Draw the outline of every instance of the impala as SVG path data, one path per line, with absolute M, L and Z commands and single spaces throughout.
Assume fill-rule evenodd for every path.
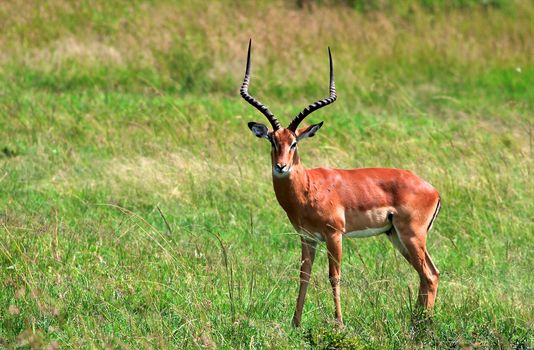
M 255 136 L 267 139 L 272 145 L 271 153 L 273 186 L 276 198 L 301 238 L 302 255 L 300 269 L 300 286 L 293 319 L 293 326 L 300 326 L 305 298 L 318 241 L 326 242 L 329 265 L 329 279 L 333 290 L 336 322 L 343 325 L 340 298 L 340 279 L 343 237 L 368 237 L 385 233 L 395 247 L 417 272 L 420 278 L 418 301 L 423 308 L 429 310 L 433 307 L 438 285 L 439 273 L 426 248 L 426 237 L 440 209 L 440 196 L 432 186 L 409 171 L 392 168 L 363 168 L 347 170 L 324 168 L 304 169 L 299 156 L 298 146 L 301 141 L 314 136 L 324 123 L 298 128 L 303 119 L 316 110 L 334 102 L 336 98 L 332 57 L 329 48 L 330 78 L 330 96 L 311 104 L 296 116 L 286 128 L 282 127 L 277 119 L 268 108 L 249 95 L 251 42 L 249 42 L 245 76 L 240 91 L 242 97 L 264 115 L 272 126 L 272 131 L 261 123 L 251 122 L 247 125 Z

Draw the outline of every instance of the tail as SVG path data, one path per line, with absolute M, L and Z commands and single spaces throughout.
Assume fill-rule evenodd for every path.
M 436 208 L 433 215 L 431 220 L 428 226 L 427 231 L 428 232 L 430 231 L 435 220 L 438 215 L 441 208 L 441 199 L 442 198 L 438 197 L 438 202 L 436 206 Z

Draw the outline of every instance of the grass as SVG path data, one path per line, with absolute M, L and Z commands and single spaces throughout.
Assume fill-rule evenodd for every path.
M 0 346 L 8 348 L 438 348 L 529 349 L 534 345 L 532 289 L 534 215 L 532 169 L 534 79 L 532 9 L 528 1 L 498 1 L 492 7 L 468 1 L 449 7 L 433 1 L 405 1 L 393 9 L 378 3 L 318 4 L 302 10 L 280 2 L 207 4 L 196 2 L 7 2 L 0 4 L 0 178 Z M 309 117 L 308 123 L 326 121 L 318 136 L 302 145 L 301 156 L 306 167 L 327 166 L 347 168 L 370 166 L 399 167 L 413 170 L 440 190 L 444 206 L 429 238 L 429 250 L 442 275 L 434 318 L 421 322 L 413 308 L 418 278 L 384 237 L 344 242 L 342 301 L 346 329 L 338 330 L 332 325 L 333 311 L 324 245 L 319 249 L 300 331 L 289 327 L 298 285 L 299 240 L 276 201 L 270 180 L 269 145 L 251 136 L 245 122 L 264 118 L 239 98 L 237 91 L 243 75 L 247 38 L 254 37 L 252 92 L 285 122 L 311 101 L 327 93 L 327 45 L 333 49 L 339 101 Z

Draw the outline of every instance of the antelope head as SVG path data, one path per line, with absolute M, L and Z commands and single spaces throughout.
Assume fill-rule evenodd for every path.
M 253 122 L 248 123 L 249 128 L 255 136 L 269 140 L 272 146 L 271 153 L 273 175 L 279 177 L 284 177 L 289 175 L 294 165 L 298 165 L 300 161 L 297 152 L 297 144 L 302 140 L 309 137 L 313 137 L 323 124 L 323 122 L 302 128 L 298 128 L 299 125 L 306 116 L 323 107 L 334 102 L 337 98 L 336 94 L 332 59 L 330 49 L 328 49 L 329 54 L 330 72 L 330 97 L 315 102 L 311 104 L 299 113 L 291 122 L 287 128 L 282 127 L 276 117 L 271 113 L 267 107 L 253 97 L 248 92 L 248 88 L 250 81 L 250 67 L 251 41 L 249 41 L 246 69 L 244 80 L 240 90 L 241 96 L 250 104 L 260 111 L 267 119 L 272 127 L 271 131 L 265 124 Z

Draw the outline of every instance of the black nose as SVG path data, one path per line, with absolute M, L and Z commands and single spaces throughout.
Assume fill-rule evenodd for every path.
M 276 164 L 277 170 L 281 172 L 286 166 L 288 164 L 282 164 L 278 163 Z

